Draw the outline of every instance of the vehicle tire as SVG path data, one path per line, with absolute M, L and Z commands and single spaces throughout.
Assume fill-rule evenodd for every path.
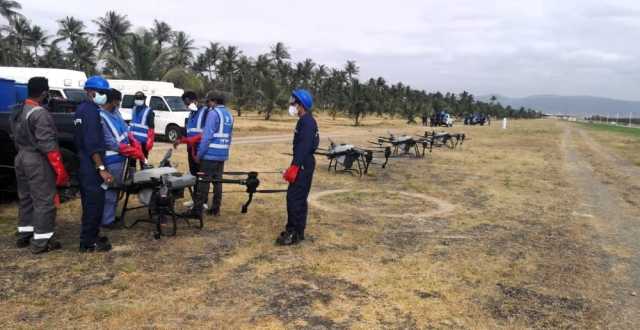
M 179 138 L 181 133 L 181 129 L 178 127 L 174 125 L 169 125 L 171 126 L 168 126 L 165 132 L 165 138 L 170 141 L 169 142 L 173 143 L 174 142 Z

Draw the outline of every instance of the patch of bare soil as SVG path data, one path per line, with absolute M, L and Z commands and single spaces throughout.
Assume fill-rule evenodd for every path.
M 597 239 L 610 253 L 608 262 L 610 275 L 609 279 L 614 295 L 610 297 L 611 313 L 610 326 L 617 328 L 633 328 L 640 324 L 640 301 L 636 295 L 640 290 L 640 231 L 638 224 L 640 217 L 639 209 L 625 202 L 624 193 L 637 177 L 630 179 L 620 179 L 639 172 L 636 166 L 615 156 L 581 130 L 571 127 L 566 127 L 563 144 L 566 153 L 567 167 L 578 194 L 582 197 L 582 203 L 575 205 L 574 216 L 594 224 L 597 231 Z

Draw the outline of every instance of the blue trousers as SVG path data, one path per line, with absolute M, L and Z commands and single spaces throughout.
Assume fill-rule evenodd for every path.
M 311 188 L 314 170 L 315 170 L 315 160 L 307 162 L 301 169 L 295 182 L 288 186 L 287 195 L 287 216 L 288 214 L 286 229 L 288 231 L 294 231 L 300 233 L 304 233 L 307 221 L 308 205 L 307 199 Z
M 93 163 L 89 161 L 85 161 L 81 158 L 79 171 L 78 175 L 80 186 L 82 209 L 80 244 L 86 246 L 90 246 L 96 243 L 99 234 L 101 221 L 104 209 L 105 195 L 105 190 L 101 188 L 102 180 L 94 167 Z
M 108 225 L 114 222 L 116 214 L 118 200 L 117 199 L 119 191 L 118 189 L 110 189 L 105 192 L 105 198 L 104 207 L 101 224 L 104 225 Z M 106 166 L 108 170 L 112 175 L 114 179 L 114 184 L 120 186 L 122 183 L 122 175 L 125 163 L 123 161 L 118 163 L 110 164 Z

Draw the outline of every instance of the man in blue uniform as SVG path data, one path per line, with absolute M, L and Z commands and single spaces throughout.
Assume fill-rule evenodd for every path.
M 103 134 L 99 107 L 107 102 L 107 94 L 110 89 L 108 82 L 100 76 L 92 76 L 86 82 L 84 87 L 89 100 L 82 103 L 78 106 L 74 116 L 75 136 L 75 144 L 80 162 L 78 177 L 80 185 L 82 208 L 82 219 L 80 241 L 80 252 L 108 251 L 112 248 L 108 238 L 99 236 L 101 220 L 103 213 L 105 198 L 105 187 L 113 182 L 113 178 L 104 165 L 105 152 L 106 148 Z
M 137 148 L 131 145 L 128 137 L 129 129 L 118 110 L 122 97 L 120 92 L 115 89 L 111 89 L 107 96 L 107 103 L 100 107 L 100 114 L 104 139 L 106 148 L 104 162 L 107 169 L 114 176 L 114 185 L 119 186 L 122 184 L 126 157 L 144 161 L 145 157 L 141 148 Z M 107 228 L 115 228 L 122 224 L 115 222 L 116 218 L 115 213 L 116 213 L 118 190 L 111 188 L 105 192 L 105 201 L 101 225 Z
M 224 96 L 221 94 L 213 95 L 214 108 L 208 113 L 203 132 L 202 138 L 199 144 L 195 161 L 200 164 L 200 171 L 203 172 L 213 180 L 221 180 L 224 169 L 224 163 L 229 157 L 229 152 L 232 138 L 233 124 L 233 117 L 225 106 Z M 215 216 L 219 216 L 222 197 L 222 183 L 218 182 L 213 182 L 214 192 L 211 207 L 208 213 Z M 209 188 L 209 184 L 203 192 L 203 196 L 208 196 Z
M 190 111 L 190 113 L 186 123 L 186 137 L 182 137 L 174 143 L 174 149 L 180 144 L 186 144 L 187 146 L 189 170 L 192 175 L 196 176 L 199 171 L 199 164 L 196 163 L 195 159 L 197 152 L 197 147 L 201 140 L 204 127 L 209 110 L 213 108 L 213 104 L 208 107 L 197 107 L 197 94 L 191 91 L 187 91 L 182 96 L 182 100 Z
M 134 94 L 134 107 L 132 113 L 132 119 L 130 123 L 131 131 L 136 141 L 134 144 L 137 142 L 141 144 L 145 158 L 148 158 L 149 153 L 153 147 L 155 138 L 154 128 L 155 116 L 153 110 L 146 105 L 146 96 L 143 92 L 139 91 Z M 143 161 L 141 161 L 141 168 L 145 165 Z
M 282 177 L 289 183 L 287 194 L 287 221 L 286 228 L 275 241 L 277 245 L 295 245 L 304 239 L 304 233 L 306 226 L 308 209 L 307 200 L 311 187 L 315 165 L 314 153 L 319 145 L 319 134 L 317 124 L 311 113 L 313 102 L 312 95 L 306 90 L 298 89 L 293 91 L 290 101 L 289 115 L 299 117 L 296 127 L 293 142 L 293 161 Z

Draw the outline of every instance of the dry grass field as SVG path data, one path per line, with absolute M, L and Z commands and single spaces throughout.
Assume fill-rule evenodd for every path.
M 77 252 L 80 212 L 79 200 L 64 205 L 58 214 L 58 235 L 64 246 L 63 250 L 39 257 L 14 247 L 16 206 L 0 205 L 0 325 L 4 328 L 215 328 L 226 329 L 253 328 L 365 329 L 628 328 L 638 327 L 639 301 L 638 243 L 634 242 L 640 202 L 638 167 L 621 157 L 610 158 L 610 147 L 599 143 L 601 136 L 582 127 L 550 120 L 511 121 L 509 129 L 457 126 L 447 130 L 466 133 L 470 138 L 459 150 L 436 149 L 424 159 L 393 158 L 386 170 L 374 166 L 365 178 L 326 172 L 327 161 L 320 156 L 312 190 L 307 240 L 295 247 L 275 247 L 274 240 L 285 224 L 286 208 L 284 195 L 259 195 L 246 215 L 239 212 L 245 197 L 240 186 L 226 186 L 221 218 L 207 217 L 204 230 L 180 226 L 177 237 L 153 240 L 151 227 L 143 224 L 129 230 L 105 231 L 116 247 L 111 253 L 82 255 Z M 288 167 L 293 118 L 277 117 L 269 123 L 256 117 L 237 118 L 237 141 L 226 170 L 275 171 Z M 425 133 L 423 128 L 398 121 L 368 118 L 361 127 L 353 127 L 348 119 L 319 118 L 321 134 L 337 141 L 366 145 L 367 140 L 387 132 Z M 263 174 L 263 188 L 285 187 L 278 174 Z M 181 170 L 187 167 L 183 146 L 173 156 Z M 159 145 L 152 158 L 157 161 L 169 145 Z

